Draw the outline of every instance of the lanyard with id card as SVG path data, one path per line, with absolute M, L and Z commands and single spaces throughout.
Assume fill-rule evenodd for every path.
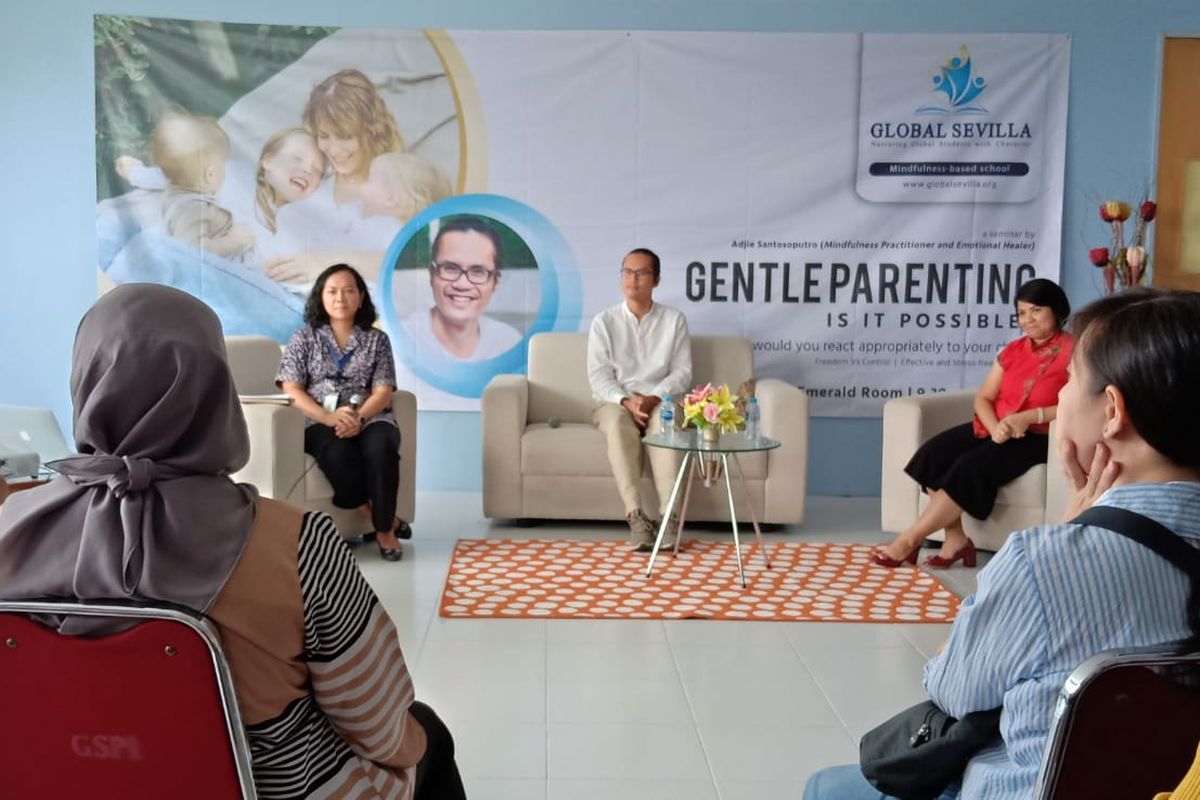
M 330 330 L 326 328 L 325 332 L 327 342 L 332 346 L 330 361 L 334 362 L 336 369 L 336 374 L 332 378 L 340 384 L 345 380 L 344 372 L 358 347 L 349 348 L 345 353 L 340 352 Z M 340 386 L 338 391 L 330 392 L 325 395 L 322 402 L 322 407 L 331 414 L 340 406 Z M 361 398 L 356 394 L 349 399 L 350 404 L 356 406 L 361 403 Z M 355 403 L 356 398 L 359 402 Z

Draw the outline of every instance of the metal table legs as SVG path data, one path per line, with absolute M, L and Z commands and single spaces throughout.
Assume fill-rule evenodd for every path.
M 740 464 L 740 460 L 735 452 L 732 459 L 739 472 L 739 483 L 750 514 L 752 523 L 759 549 L 767 569 L 771 568 L 770 558 L 762 538 L 760 526 L 753 508 L 752 502 L 745 484 L 744 472 Z M 738 545 L 738 531 L 734 507 L 732 486 L 730 480 L 730 473 L 727 454 L 722 454 L 721 458 L 723 463 L 733 531 L 739 566 L 739 573 L 742 572 L 740 549 Z M 744 574 L 742 574 L 742 587 L 746 588 Z
M 728 453 L 710 454 L 687 450 L 681 464 L 648 561 L 646 577 L 650 576 L 669 522 L 670 512 L 674 509 L 682 486 L 684 490 L 679 516 L 679 527 L 677 531 L 674 552 L 677 554 L 685 519 L 694 474 L 698 472 L 708 486 L 714 478 L 713 472 L 718 455 L 723 472 L 740 581 L 743 589 L 747 586 L 745 579 L 730 470 Z M 738 471 L 742 494 L 747 504 L 759 549 L 767 568 L 771 567 L 769 555 L 761 536 L 761 530 L 745 482 L 744 473 L 736 453 L 732 453 L 733 462 Z M 709 460 L 705 463 L 706 454 Z M 683 486 L 686 477 L 686 487 Z
M 658 530 L 649 560 L 645 577 L 649 578 L 656 558 L 661 546 L 670 517 L 670 512 L 674 509 L 676 500 L 679 495 L 679 491 L 685 477 L 688 476 L 688 488 L 685 494 L 684 506 L 681 510 L 681 517 L 680 528 L 682 528 L 682 513 L 686 512 L 686 498 L 690 493 L 690 487 L 691 483 L 689 469 L 693 456 L 693 451 L 685 451 L 684 456 L 677 474 L 669 500 Z M 676 534 L 675 553 L 678 549 L 678 530 Z

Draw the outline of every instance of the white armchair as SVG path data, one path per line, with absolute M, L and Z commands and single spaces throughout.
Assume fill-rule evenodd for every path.
M 884 406 L 881 505 L 881 528 L 896 534 L 914 521 L 926 504 L 927 498 L 916 482 L 904 472 L 904 467 L 921 444 L 938 433 L 972 419 L 974 391 L 959 391 L 921 396 L 909 396 L 888 401 Z M 964 528 L 978 548 L 995 551 L 1000 548 L 1010 533 L 1036 525 L 1061 521 L 1070 494 L 1055 449 L 1051 443 L 1047 464 L 1034 466 L 1014 481 L 1000 489 L 991 516 L 983 521 L 964 514 Z
M 243 402 L 242 407 L 250 434 L 251 450 L 249 463 L 233 476 L 235 480 L 252 484 L 264 495 L 329 513 L 344 536 L 350 536 L 370 528 L 369 522 L 355 512 L 337 508 L 332 503 L 333 490 L 313 459 L 303 451 L 304 417 L 298 409 L 286 404 Z M 271 395 L 280 392 L 274 382 L 280 363 L 282 351 L 278 343 L 264 336 L 228 336 L 226 340 L 227 353 L 236 386 L 241 395 Z M 410 391 L 395 391 L 391 406 L 401 432 L 400 473 L 396 514 L 404 523 L 412 523 L 415 513 L 416 398 Z
M 482 397 L 483 457 L 483 507 L 485 517 L 623 520 L 625 516 L 608 461 L 605 438 L 592 423 L 593 402 L 586 372 L 587 333 L 547 333 L 533 336 L 529 344 L 527 375 L 498 375 L 490 382 Z M 757 381 L 762 435 L 782 441 L 779 449 L 740 456 L 749 495 L 759 520 L 769 523 L 797 523 L 803 520 L 805 505 L 809 409 L 806 393 L 778 379 Z M 735 388 L 753 376 L 752 343 L 742 337 L 692 336 L 693 382 L 726 383 Z M 723 485 L 707 488 L 694 483 L 688 509 L 688 520 L 727 521 L 730 514 Z M 640 488 L 645 509 L 660 507 L 646 459 Z M 738 518 L 748 517 L 744 497 L 735 491 Z

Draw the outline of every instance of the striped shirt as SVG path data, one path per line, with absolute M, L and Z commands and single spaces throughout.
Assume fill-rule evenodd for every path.
M 252 535 L 245 554 L 212 614 L 221 628 L 247 730 L 255 782 L 259 798 L 384 798 L 406 800 L 412 797 L 415 769 L 392 766 L 400 757 L 407 713 L 415 694 L 393 624 L 359 570 L 353 555 L 327 514 L 305 512 L 297 533 L 281 531 L 282 525 L 267 525 Z M 271 501 L 260 501 L 259 523 L 280 514 Z
M 1094 653 L 1109 649 L 1166 644 L 1182 641 L 1190 635 L 1185 613 L 1190 586 L 1187 576 L 1166 559 L 1126 537 L 1095 526 L 1062 524 L 1041 526 L 1015 533 L 979 575 L 977 593 L 964 601 L 943 653 L 927 662 L 923 681 L 931 698 L 952 717 L 1002 706 L 1001 741 L 973 757 L 964 775 L 960 796 L 966 800 L 1030 797 L 1035 786 L 1057 696 L 1071 671 Z M 1200 548 L 1200 483 L 1179 482 L 1164 484 L 1136 484 L 1112 488 L 1096 502 L 1145 514 Z

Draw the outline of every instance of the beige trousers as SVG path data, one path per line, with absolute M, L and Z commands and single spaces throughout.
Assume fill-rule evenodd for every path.
M 641 453 L 645 448 L 659 499 L 659 513 L 664 514 L 684 454 L 680 451 L 654 447 L 643 448 L 641 439 L 644 434 L 654 434 L 662 431 L 657 409 L 652 412 L 645 433 L 638 428 L 629 412 L 619 404 L 600 401 L 594 408 L 593 421 L 605 436 L 607 443 L 607 453 L 627 515 L 640 507 L 638 484 L 642 473 Z

